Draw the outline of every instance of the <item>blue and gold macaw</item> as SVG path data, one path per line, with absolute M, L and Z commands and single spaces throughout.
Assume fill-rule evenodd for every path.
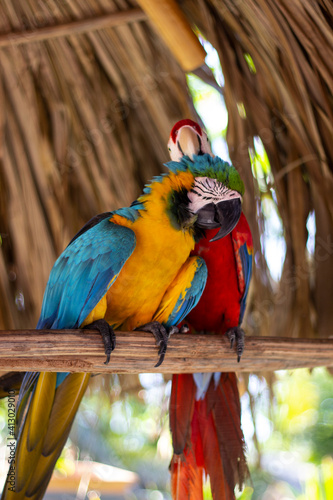
M 141 329 L 153 333 L 160 347 L 158 364 L 162 362 L 165 354 L 169 335 L 197 303 L 204 289 L 208 270 L 202 257 L 189 255 L 206 227 L 219 228 L 217 238 L 221 238 L 233 229 L 241 215 L 241 197 L 244 187 L 236 170 L 218 158 L 203 155 L 191 161 L 187 158 L 167 164 L 169 172 L 154 179 L 132 206 L 96 216 L 80 230 L 57 260 L 51 272 L 44 296 L 41 314 L 37 329 L 96 328 L 102 333 L 108 362 L 115 345 L 114 329 L 127 330 Z M 3 500 L 39 499 L 43 497 L 57 459 L 66 441 L 74 418 L 90 377 L 88 373 L 27 373 L 22 384 L 18 407 L 19 427 L 15 461 L 15 481 L 8 476 L 2 496 Z

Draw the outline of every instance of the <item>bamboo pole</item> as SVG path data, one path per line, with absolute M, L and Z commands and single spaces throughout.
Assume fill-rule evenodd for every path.
M 179 6 L 175 0 L 137 0 L 141 7 L 155 26 L 157 31 L 185 72 L 192 71 L 200 67 L 204 64 L 206 54 L 198 39 L 192 30 L 188 21 Z
M 0 371 L 44 371 L 108 373 L 132 373 L 153 372 L 168 373 L 226 371 L 270 371 L 282 369 L 292 369 L 304 367 L 313 368 L 319 366 L 333 366 L 333 338 L 323 339 L 307 339 L 256 337 L 248 337 L 241 362 L 237 363 L 235 351 L 230 349 L 229 340 L 222 336 L 185 334 L 175 334 L 170 338 L 167 353 L 163 364 L 157 368 L 153 367 L 158 360 L 158 350 L 152 335 L 141 332 L 116 332 L 117 346 L 112 354 L 109 365 L 104 365 L 105 357 L 103 344 L 99 332 L 87 330 L 14 330 L 12 331 L 0 331 Z

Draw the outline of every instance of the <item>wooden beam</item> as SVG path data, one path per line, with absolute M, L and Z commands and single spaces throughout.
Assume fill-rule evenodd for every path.
M 0 34 L 0 48 L 8 46 L 12 46 L 25 44 L 33 42 L 38 42 L 61 37 L 75 35 L 96 30 L 109 28 L 128 23 L 146 20 L 148 15 L 139 8 L 135 8 L 127 10 L 112 13 L 62 24 L 58 24 L 50 26 L 40 27 L 29 29 L 23 31 Z
M 166 356 L 162 365 L 156 369 L 154 366 L 158 360 L 158 351 L 152 335 L 141 332 L 116 332 L 117 346 L 111 357 L 110 365 L 104 365 L 105 357 L 101 336 L 96 332 L 88 330 L 14 330 L 12 331 L 0 331 L 0 371 L 58 371 L 104 373 L 131 373 L 154 372 L 169 373 L 227 371 L 241 371 L 252 372 L 322 366 L 333 366 L 333 339 L 302 339 L 259 337 L 248 337 L 241 362 L 237 364 L 235 351 L 230 349 L 229 341 L 222 336 L 183 334 L 175 334 L 170 339 Z

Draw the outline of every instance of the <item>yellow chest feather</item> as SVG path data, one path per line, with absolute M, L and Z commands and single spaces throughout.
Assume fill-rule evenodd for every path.
M 169 224 L 154 223 L 150 220 L 141 217 L 132 228 L 136 236 L 136 248 L 122 269 L 117 279 L 107 293 L 107 308 L 105 319 L 116 328 L 133 329 L 145 323 L 151 321 L 169 285 L 173 280 L 186 260 L 194 246 L 193 238 L 187 232 L 177 231 L 171 228 Z
M 139 199 L 145 203 L 146 210 L 140 212 L 140 216 L 134 223 L 118 215 L 113 216 L 112 222 L 128 227 L 134 231 L 136 238 L 136 246 L 133 252 L 122 268 L 117 278 L 108 291 L 106 295 L 86 319 L 84 325 L 103 316 L 116 329 L 131 330 L 152 320 L 168 287 L 177 275 L 180 269 L 187 260 L 191 251 L 194 247 L 194 239 L 189 231 L 173 227 L 167 214 L 166 209 L 171 186 L 190 188 L 193 182 L 193 176 L 185 173 L 180 176 L 171 175 L 164 178 L 162 182 L 153 184 L 151 193 Z

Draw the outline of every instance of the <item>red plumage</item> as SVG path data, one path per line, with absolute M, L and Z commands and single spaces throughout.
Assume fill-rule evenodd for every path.
M 187 423 L 192 417 L 195 398 L 195 385 L 193 377 L 191 374 L 179 374 L 174 377 L 169 409 L 170 409 L 170 425 L 172 432 L 173 447 L 176 454 L 181 454 L 186 444 L 189 437 L 189 427 Z
M 244 451 L 244 439 L 241 427 L 240 402 L 235 373 L 221 373 L 217 384 L 213 376 L 202 398 L 194 401 L 196 389 L 192 375 L 173 375 L 171 402 L 178 401 L 176 416 L 174 402 L 170 408 L 170 424 L 174 446 L 174 454 L 171 464 L 171 481 L 173 498 L 177 500 L 202 500 L 202 480 L 203 472 L 209 475 L 214 500 L 234 500 L 234 486 L 238 483 L 241 487 L 248 472 Z M 217 230 L 206 231 L 206 236 L 196 246 L 193 254 L 202 256 L 207 264 L 208 276 L 206 287 L 198 304 L 190 313 L 187 318 L 191 331 L 206 331 L 224 335 L 231 327 L 238 327 L 241 321 L 251 272 L 251 258 L 247 261 L 243 257 L 252 255 L 252 237 L 246 218 L 242 213 L 239 223 L 228 236 L 210 243 Z M 193 405 L 189 400 L 193 397 Z
M 170 465 L 171 477 L 171 489 L 173 498 L 197 500 L 203 500 L 203 479 L 202 468 L 197 466 L 197 459 L 194 450 L 190 446 L 186 446 L 182 455 L 178 455 L 174 454 Z

